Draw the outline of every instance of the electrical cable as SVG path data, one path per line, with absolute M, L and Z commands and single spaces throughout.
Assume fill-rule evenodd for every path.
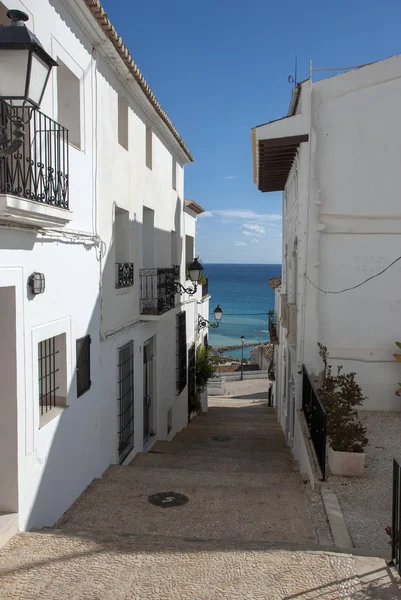
M 307 279 L 314 288 L 323 293 L 328 294 L 338 294 L 353 290 L 363 285 L 369 281 L 381 275 L 385 272 L 396 263 L 401 260 L 401 256 L 392 262 L 380 272 L 369 277 L 363 281 L 356 285 L 351 287 L 345 288 L 341 290 L 335 291 L 330 291 L 324 290 L 315 285 L 310 279 L 306 273 L 306 276 Z

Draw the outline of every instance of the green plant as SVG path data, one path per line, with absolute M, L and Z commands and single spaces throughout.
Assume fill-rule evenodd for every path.
M 208 380 L 215 374 L 216 370 L 215 364 L 212 361 L 213 354 L 211 350 L 203 345 L 199 345 L 196 349 L 196 360 L 194 365 L 189 369 L 188 380 L 188 387 L 190 412 L 195 412 L 199 414 L 201 411 L 201 394 L 206 388 Z
M 365 398 L 359 384 L 355 381 L 356 373 L 344 373 L 342 365 L 337 367 L 337 373 L 333 375 L 332 368 L 328 363 L 328 352 L 325 346 L 318 342 L 319 353 L 324 365 L 321 383 L 319 389 L 319 394 L 327 413 L 327 430 L 332 449 L 336 451 L 361 453 L 368 442 L 366 435 L 366 429 L 358 419 L 357 406 L 361 406 Z

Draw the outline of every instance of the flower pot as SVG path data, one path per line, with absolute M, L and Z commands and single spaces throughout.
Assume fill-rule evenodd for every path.
M 330 446 L 328 454 L 328 462 L 330 470 L 333 475 L 344 476 L 361 476 L 363 475 L 365 460 L 365 453 L 347 452 L 334 451 Z

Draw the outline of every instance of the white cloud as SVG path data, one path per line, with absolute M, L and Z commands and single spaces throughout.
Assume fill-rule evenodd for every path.
M 250 230 L 248 231 L 253 232 L 253 235 L 261 235 L 265 234 L 265 227 L 259 224 L 255 224 L 249 223 L 251 224 L 243 224 L 242 227 L 246 230 Z
M 247 246 L 247 243 L 242 241 L 238 241 L 234 244 L 237 246 Z
M 282 233 L 280 233 L 275 236 L 275 237 L 280 238 L 282 238 Z
M 254 232 L 248 231 L 242 231 L 242 234 L 246 236 L 251 236 L 255 235 Z
M 259 240 L 255 238 L 251 240 L 251 243 L 254 244 L 259 243 Z
M 226 210 L 218 210 L 206 211 L 198 216 L 198 218 L 205 218 L 215 216 L 219 216 L 226 219 L 241 219 L 259 222 L 271 222 L 272 226 L 276 226 L 276 222 L 281 222 L 282 218 L 280 214 L 269 213 L 261 214 L 257 213 L 252 210 L 248 209 L 228 209 Z
M 233 180 L 239 178 L 239 176 L 238 175 L 235 175 L 231 176 L 225 176 L 221 179 L 226 180 Z
M 236 210 L 229 209 L 227 210 L 221 210 L 211 211 L 215 214 L 224 218 L 235 218 L 248 220 L 265 221 L 281 221 L 282 219 L 281 214 L 274 214 L 270 213 L 264 214 L 259 214 L 249 209 L 240 209 Z

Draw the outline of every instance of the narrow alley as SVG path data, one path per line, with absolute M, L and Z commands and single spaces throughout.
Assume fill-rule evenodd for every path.
M 52 529 L 17 535 L 0 553 L 0 597 L 6 599 L 134 599 L 192 600 L 215 599 L 306 599 L 363 598 L 354 560 L 351 556 L 332 553 L 319 549 L 301 477 L 295 470 L 292 457 L 272 409 L 267 407 L 264 381 L 244 382 L 239 394 L 210 400 L 209 412 L 197 418 L 171 442 L 158 442 L 149 453 L 138 455 L 129 466 L 110 466 L 101 479 L 95 480 Z M 167 491 L 159 506 L 149 503 L 149 497 Z

